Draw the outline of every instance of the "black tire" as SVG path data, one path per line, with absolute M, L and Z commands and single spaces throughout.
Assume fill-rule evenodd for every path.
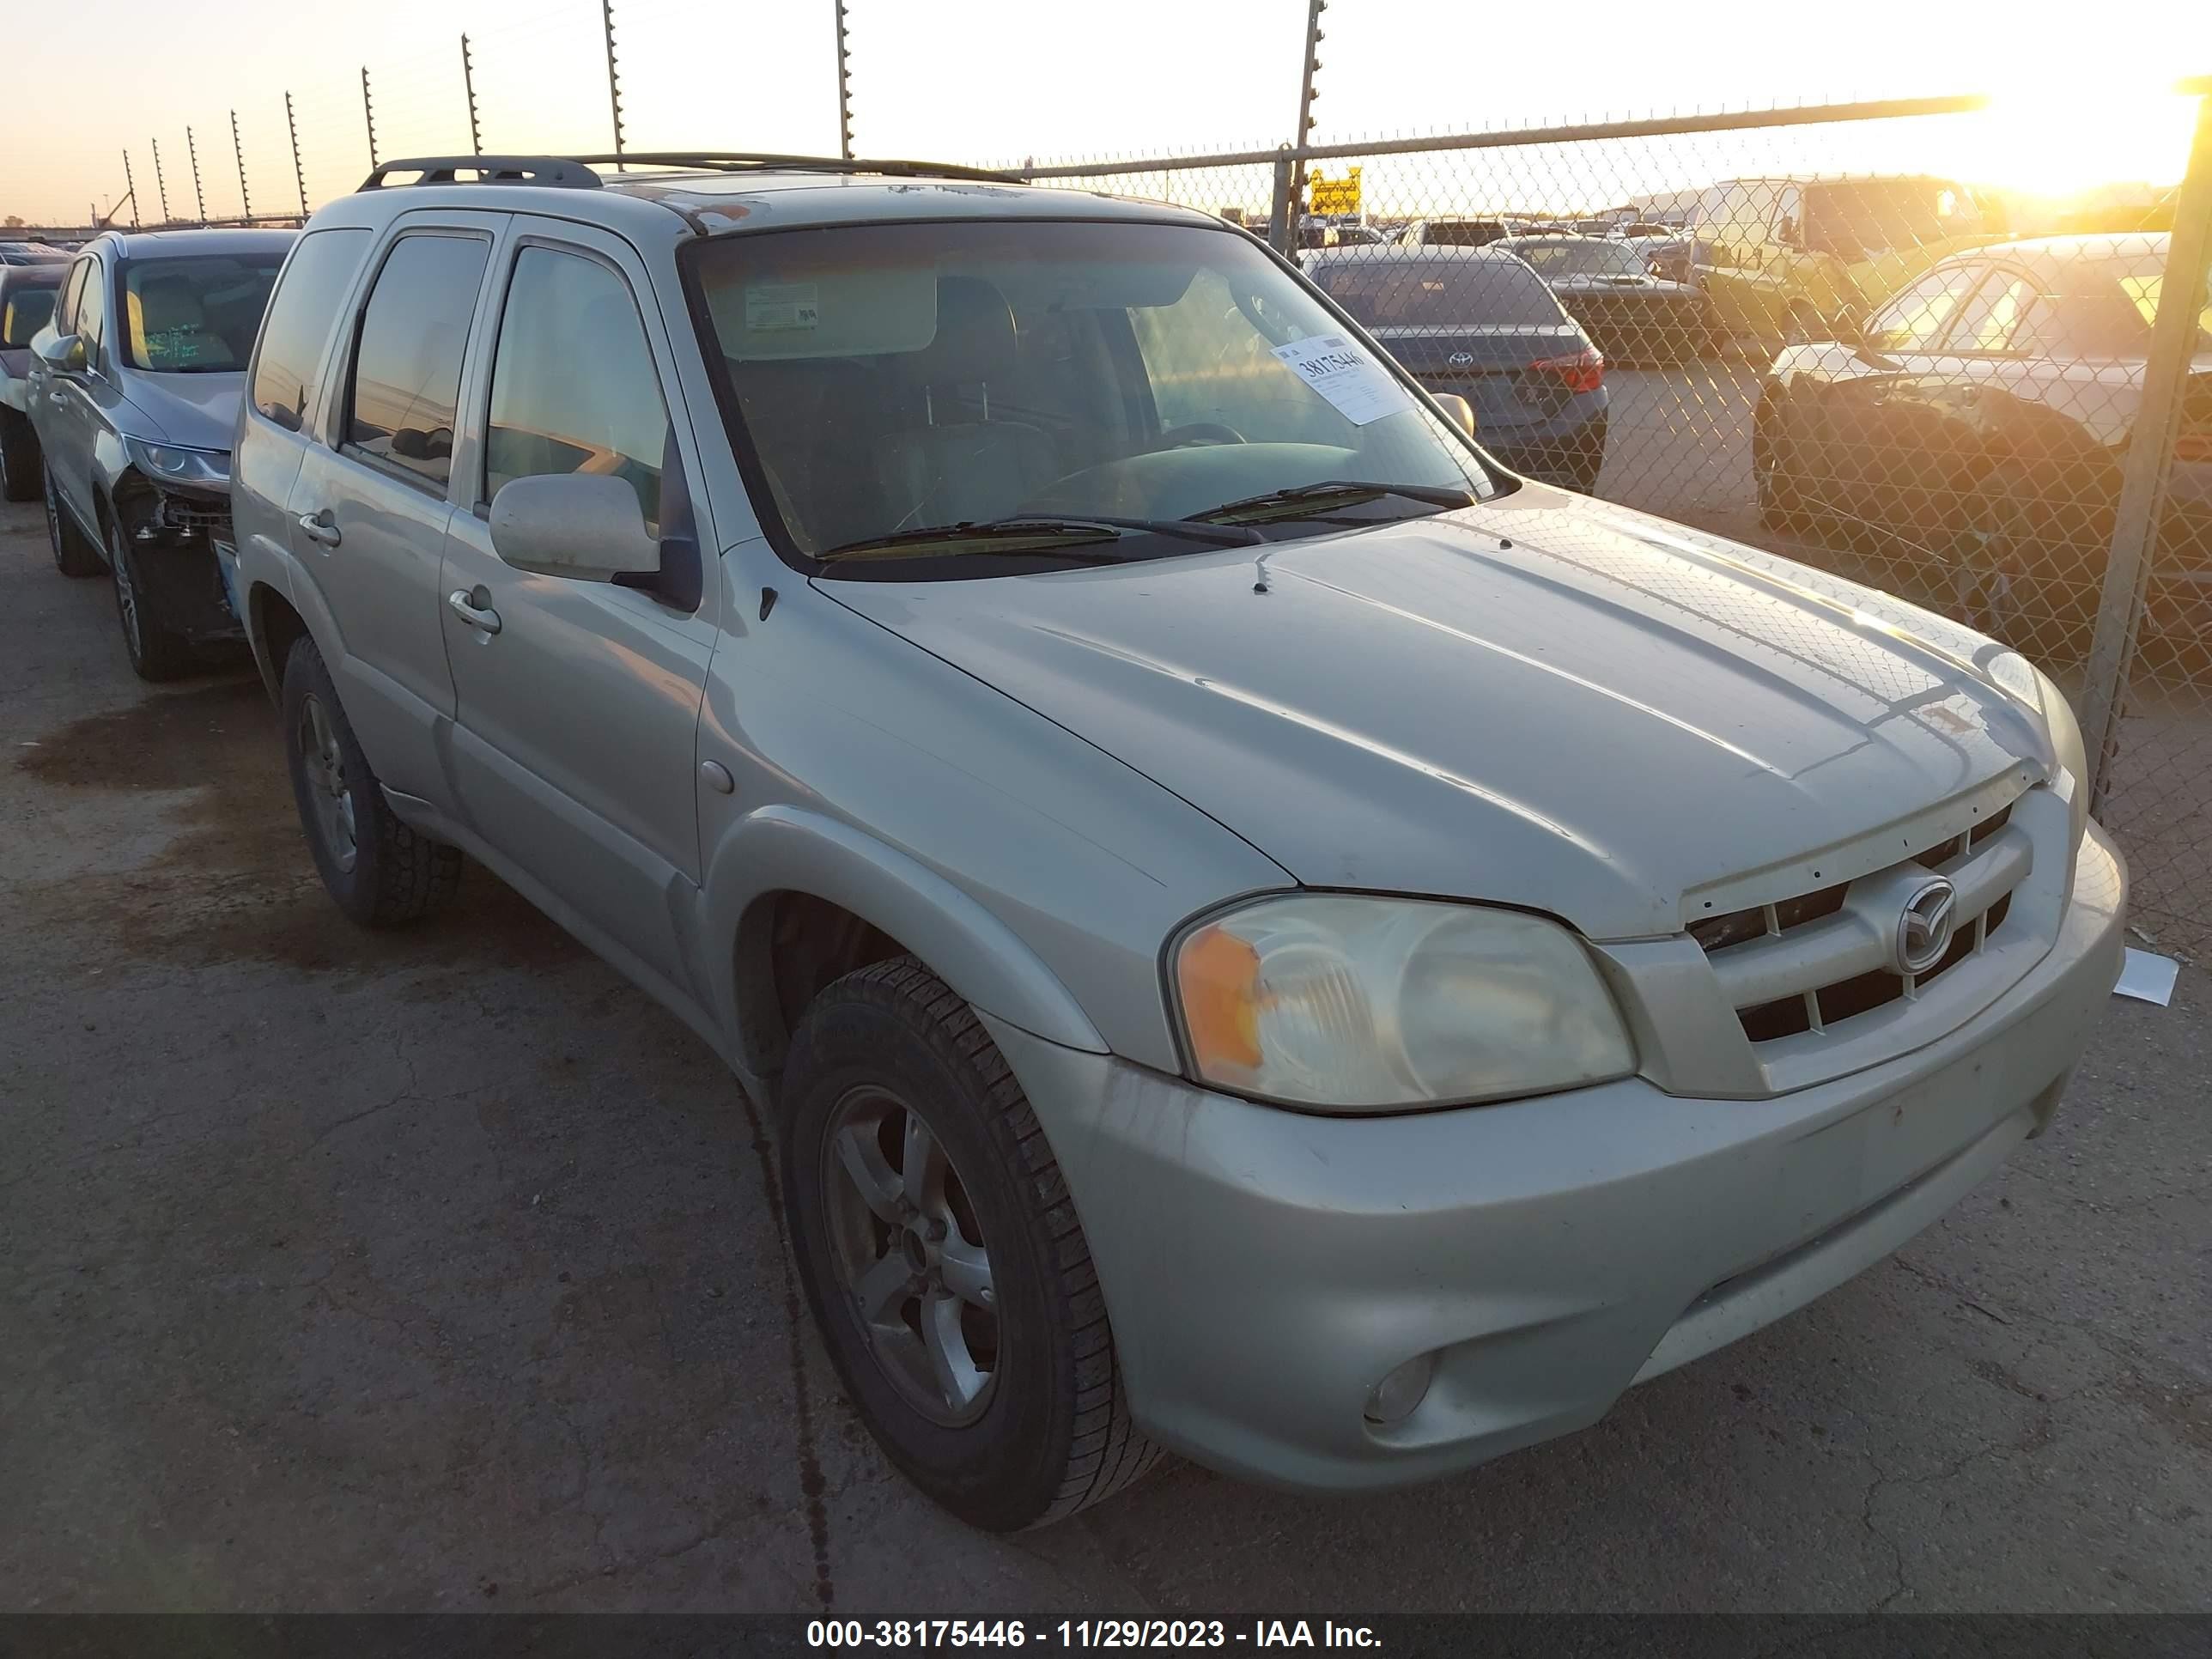
M 891 1461 L 927 1495 L 969 1525 L 1009 1532 L 1058 1520 L 1133 1485 L 1163 1457 L 1131 1419 L 1102 1293 L 1065 1180 L 1022 1089 L 969 1006 L 913 957 L 897 957 L 855 971 L 823 990 L 799 1021 L 781 1086 L 781 1181 L 798 1269 L 830 1355 L 860 1416 Z M 917 1118 L 937 1148 L 936 1206 L 963 1235 L 954 1242 L 986 1264 L 982 1305 L 948 1289 L 953 1245 L 926 1261 L 930 1211 L 903 1200 L 909 1127 Z M 970 1376 L 986 1374 L 977 1358 L 988 1352 L 988 1378 L 963 1409 L 943 1384 L 933 1404 L 899 1354 L 922 1349 L 927 1296 L 951 1308 Z M 917 1264 L 905 1288 L 884 1297 L 877 1340 L 860 1310 L 858 1261 L 873 1251 L 877 1267 Z M 881 1206 L 847 1173 L 846 1131 L 883 1160 Z
M 459 849 L 431 838 L 405 823 L 392 811 L 344 714 L 331 677 L 311 637 L 296 641 L 284 665 L 281 702 L 288 767 L 301 825 L 323 884 L 339 908 L 356 923 L 374 928 L 415 921 L 449 902 L 458 890 L 465 858 Z M 313 760 L 302 734 L 316 731 L 320 715 Z M 334 830 L 340 820 L 350 828 L 350 842 Z M 337 762 L 334 776 L 325 756 Z
M 44 472 L 42 453 L 33 428 L 26 416 L 14 409 L 0 408 L 0 496 L 13 503 L 33 500 L 40 495 Z
M 51 550 L 58 569 L 65 576 L 79 579 L 100 575 L 106 568 L 94 543 L 81 532 L 64 504 L 49 465 L 41 465 L 46 515 Z
M 192 672 L 198 664 L 188 640 L 167 624 L 142 578 L 135 551 L 118 526 L 112 520 L 106 526 L 106 539 L 119 626 L 133 671 L 143 680 L 161 684 Z
M 1771 386 L 1763 391 L 1754 415 L 1752 441 L 1752 463 L 1759 517 L 1763 527 L 1778 533 L 1802 533 L 1809 527 L 1811 518 L 1804 501 L 1795 443 L 1785 432 L 1785 418 L 1777 393 Z

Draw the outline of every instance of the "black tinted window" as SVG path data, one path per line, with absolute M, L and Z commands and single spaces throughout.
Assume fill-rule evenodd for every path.
M 65 336 L 73 331 L 77 305 L 83 284 L 84 274 L 90 262 L 88 258 L 75 263 L 71 268 L 58 309 L 58 332 Z
M 284 270 L 262 329 L 251 392 L 252 408 L 289 430 L 297 430 L 315 393 L 314 376 L 319 372 L 338 304 L 370 238 L 368 230 L 349 228 L 315 232 L 301 240 Z
M 361 325 L 346 433 L 347 443 L 442 484 L 449 476 L 459 381 L 470 323 L 488 258 L 489 243 L 478 238 L 424 234 L 405 237 L 396 245 L 378 274 Z
M 1355 260 L 1330 264 L 1315 274 L 1320 286 L 1358 322 L 1366 326 L 1551 325 L 1565 320 L 1561 309 L 1543 281 L 1519 259 L 1498 259 Z
M 106 273 L 95 260 L 88 266 L 78 304 L 75 331 L 83 343 L 88 364 L 97 365 L 106 331 Z
M 34 335 L 52 319 L 58 291 L 51 288 L 11 288 L 5 302 L 4 314 L 0 314 L 0 346 L 13 348 L 27 347 Z

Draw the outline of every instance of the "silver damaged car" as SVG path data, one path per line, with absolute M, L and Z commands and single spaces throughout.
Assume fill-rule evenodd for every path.
M 261 332 L 233 452 L 240 605 L 282 724 L 306 838 L 335 902 L 368 926 L 423 917 L 477 860 L 591 945 L 722 1054 L 777 1139 L 790 1249 L 843 1383 L 892 1462 L 955 1514 L 994 1529 L 1046 1522 L 1120 1489 L 1170 1449 L 1245 1477 L 1310 1489 L 1376 1487 L 1434 1477 L 1594 1422 L 1623 1391 L 1796 1310 L 1899 1247 L 2047 1126 L 2118 968 L 2125 873 L 2087 808 L 2081 735 L 2050 680 L 2003 647 L 1879 593 L 1772 556 L 1513 476 L 1485 455 L 1465 405 L 1426 393 L 1342 313 L 1252 236 L 1197 213 L 915 164 L 710 156 L 615 175 L 556 157 L 393 162 L 314 216 L 289 258 Z

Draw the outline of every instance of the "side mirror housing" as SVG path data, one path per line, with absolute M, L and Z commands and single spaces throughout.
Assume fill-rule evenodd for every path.
M 1462 395 L 1447 392 L 1431 393 L 1435 402 L 1470 438 L 1477 435 L 1477 419 L 1472 404 Z
M 46 368 L 53 372 L 65 372 L 82 369 L 86 366 L 87 356 L 82 336 L 73 335 L 51 335 L 34 343 L 33 351 Z
M 574 580 L 610 581 L 621 575 L 646 575 L 660 570 L 660 544 L 647 527 L 636 493 L 625 479 L 607 475 L 578 473 L 517 477 L 502 486 L 491 503 L 489 521 L 493 548 L 506 564 L 532 573 Z

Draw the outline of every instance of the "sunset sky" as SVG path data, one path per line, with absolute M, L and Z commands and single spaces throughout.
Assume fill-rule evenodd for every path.
M 2172 183 L 2185 160 L 2191 103 L 2163 90 L 2180 73 L 2212 73 L 2212 6 L 2203 0 L 2130 0 L 2124 25 L 2061 40 L 2017 10 L 1868 0 L 1845 9 L 1714 0 L 1695 9 L 1593 0 L 1573 8 L 1335 0 L 1327 15 L 1316 137 L 1324 141 L 1771 103 L 1990 89 L 2001 101 L 1984 116 L 1840 131 L 1367 164 L 1370 210 L 1401 213 L 1538 198 L 1575 208 L 1735 171 L 1922 168 L 2057 193 L 2113 178 Z M 13 28 L 5 98 L 0 104 L 0 213 L 74 222 L 121 198 L 127 146 L 143 219 L 174 216 L 236 214 L 241 196 L 229 120 L 234 108 L 255 210 L 295 210 L 299 202 L 282 94 L 293 92 L 309 204 L 350 188 L 368 167 L 359 71 L 370 68 L 383 156 L 469 149 L 458 36 L 471 32 L 487 149 L 600 151 L 611 144 L 598 0 L 386 0 L 362 7 L 281 0 L 82 0 L 93 38 L 137 45 L 98 54 L 90 80 L 82 27 Z M 860 153 L 982 161 L 1237 148 L 1278 143 L 1293 124 L 1304 0 L 1129 0 L 1087 7 L 1009 0 L 852 0 L 855 121 Z M 836 138 L 831 0 L 771 6 L 720 0 L 617 0 L 616 15 L 631 147 L 835 151 Z M 1177 186 L 1229 201 L 1264 192 L 1264 179 L 1227 176 Z M 196 198 L 186 128 L 198 152 Z

